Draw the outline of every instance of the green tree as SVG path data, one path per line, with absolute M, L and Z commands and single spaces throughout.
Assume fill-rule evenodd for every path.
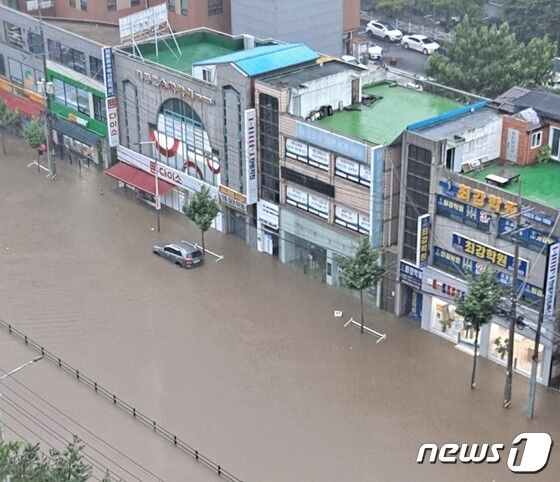
M 201 231 L 203 253 L 205 251 L 205 243 L 204 234 L 210 227 L 212 222 L 220 211 L 217 202 L 209 196 L 209 188 L 204 187 L 198 192 L 194 193 L 183 207 L 183 211 L 187 218 L 194 222 Z
M 476 372 L 478 352 L 478 344 L 479 334 L 481 327 L 491 321 L 492 316 L 500 312 L 500 307 L 501 299 L 505 294 L 505 290 L 498 282 L 496 276 L 496 272 L 491 269 L 486 269 L 483 273 L 472 276 L 468 279 L 468 287 L 467 292 L 464 297 L 460 297 L 456 299 L 456 313 L 463 317 L 468 327 L 475 330 L 474 351 L 471 381 L 471 389 L 474 389 L 476 384 Z
M 445 55 L 436 54 L 429 59 L 427 74 L 434 78 L 440 83 L 463 90 L 492 98 L 516 85 L 542 85 L 546 77 L 545 72 L 552 70 L 552 61 L 556 48 L 548 38 L 539 39 L 527 46 L 518 42 L 506 23 L 499 26 L 473 26 L 467 17 L 457 28 L 454 41 L 450 43 Z M 537 57 L 531 57 L 529 53 L 535 53 Z
M 49 452 L 49 457 L 45 456 L 40 450 L 39 444 L 24 444 L 20 442 L 6 442 L 0 443 L 0 480 L 9 480 L 13 482 L 86 482 L 92 477 L 92 467 L 84 461 L 83 452 L 84 446 L 76 436 L 72 442 L 68 444 L 63 452 L 59 452 L 53 449 Z
M 16 124 L 19 120 L 19 112 L 9 109 L 4 100 L 0 98 L 0 129 L 2 152 L 6 155 L 5 144 L 5 131 L 9 128 Z
M 507 21 L 519 40 L 524 42 L 528 42 L 533 38 L 549 35 L 553 41 L 560 41 L 560 2 L 557 0 L 506 0 L 505 5 L 505 20 Z
M 31 148 L 37 150 L 40 146 L 46 142 L 46 139 L 43 125 L 39 121 L 34 119 L 24 128 L 23 133 L 26 144 Z M 39 171 L 39 161 L 37 158 L 38 169 Z
M 360 238 L 357 244 L 356 251 L 352 257 L 337 257 L 337 261 L 339 268 L 342 284 L 351 289 L 359 291 L 360 299 L 360 312 L 361 332 L 363 335 L 364 329 L 363 296 L 363 291 L 378 284 L 385 272 L 384 268 L 380 263 L 380 252 L 372 247 L 368 238 L 364 236 Z
M 400 13 L 406 7 L 410 5 L 410 0 L 378 0 L 375 4 L 376 9 L 388 15 L 393 17 Z

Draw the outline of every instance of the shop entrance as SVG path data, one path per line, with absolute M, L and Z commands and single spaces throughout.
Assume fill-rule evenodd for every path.
M 431 321 L 430 329 L 453 342 L 460 348 L 470 353 L 474 353 L 475 330 L 466 325 L 463 318 L 456 313 L 456 306 L 451 302 L 435 297 L 432 298 Z

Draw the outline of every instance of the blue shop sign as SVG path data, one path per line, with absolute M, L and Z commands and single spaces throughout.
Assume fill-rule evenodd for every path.
M 459 218 L 459 221 L 468 224 L 474 224 L 480 229 L 487 231 L 489 230 L 492 215 L 488 212 L 476 207 L 464 203 L 440 194 L 438 194 L 436 204 L 438 214 L 453 218 Z
M 519 229 L 519 237 L 520 241 L 527 244 L 535 247 L 540 250 L 550 244 L 555 244 L 558 240 L 558 238 L 554 236 L 550 236 L 549 234 L 531 227 Z M 503 236 L 515 230 L 516 228 L 516 223 L 507 218 L 500 218 L 498 224 L 498 235 Z
M 420 291 L 422 287 L 422 269 L 416 267 L 404 261 L 400 261 L 399 278 L 400 282 Z
M 487 262 L 509 271 L 514 271 L 514 256 L 490 246 L 472 239 L 467 238 L 457 233 L 453 233 L 452 243 L 453 248 L 475 257 L 483 261 Z M 518 268 L 518 274 L 523 277 L 527 276 L 529 265 L 527 260 L 520 258 Z

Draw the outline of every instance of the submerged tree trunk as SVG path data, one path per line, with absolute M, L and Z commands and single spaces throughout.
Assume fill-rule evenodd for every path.
M 474 350 L 473 364 L 471 380 L 471 389 L 474 389 L 476 385 L 476 372 L 477 362 L 478 342 L 480 326 L 480 325 L 477 324 L 475 333 Z
M 3 129 L 1 129 L 1 140 L 2 150 L 3 154 L 6 154 L 5 143 L 5 130 Z
M 361 324 L 361 334 L 365 333 L 364 332 L 364 322 L 363 303 L 363 290 L 360 290 L 360 306 Z
M 201 230 L 202 240 L 202 244 L 203 254 L 205 254 L 205 245 L 204 230 Z

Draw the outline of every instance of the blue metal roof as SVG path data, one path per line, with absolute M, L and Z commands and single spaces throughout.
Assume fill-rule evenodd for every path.
M 193 66 L 212 65 L 222 63 L 233 63 L 249 76 L 254 76 L 291 66 L 315 60 L 319 57 L 319 54 L 308 47 L 304 44 L 282 44 L 280 45 L 274 45 L 260 46 L 236 52 L 194 63 Z

